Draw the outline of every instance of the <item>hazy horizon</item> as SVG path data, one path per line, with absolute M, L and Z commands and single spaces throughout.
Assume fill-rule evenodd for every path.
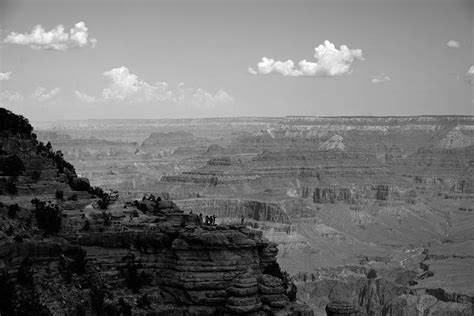
M 329 1 L 325 0 L 305 1 L 156 1 L 114 1 L 0 0 L 0 105 L 36 121 L 83 119 L 109 119 L 242 117 L 474 115 L 474 3 L 468 0 L 408 1 L 383 0 Z

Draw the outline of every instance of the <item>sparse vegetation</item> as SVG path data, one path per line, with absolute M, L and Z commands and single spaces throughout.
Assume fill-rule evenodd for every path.
M 15 183 L 15 179 L 12 177 L 10 177 L 7 182 L 5 187 L 8 194 L 12 195 L 16 195 L 18 191 L 18 189 Z
M 97 201 L 97 205 L 98 205 L 100 209 L 105 210 L 107 209 L 111 201 L 110 200 L 110 196 L 106 193 L 104 193 L 101 198 Z
M 33 171 L 31 175 L 31 179 L 34 181 L 38 181 L 41 177 L 41 172 L 36 170 L 34 171 Z
M 64 198 L 64 194 L 63 190 L 56 190 L 55 194 L 55 198 L 58 200 L 63 200 Z
M 17 275 L 17 280 L 20 284 L 25 285 L 32 285 L 33 283 L 33 264 L 32 260 L 28 257 L 25 257 L 22 261 L 18 270 Z
M 0 131 L 9 131 L 14 134 L 18 134 L 29 135 L 32 133 L 33 129 L 28 120 L 24 117 L 20 115 L 15 114 L 12 112 L 4 108 L 0 108 Z
M 4 175 L 17 176 L 23 173 L 25 169 L 24 165 L 21 159 L 15 154 L 6 157 L 2 157 L 0 160 L 0 170 Z
M 20 209 L 21 208 L 17 205 L 19 204 L 10 204 L 8 210 L 8 214 L 9 218 L 14 219 L 16 218 L 17 213 Z
M 62 211 L 57 204 L 47 203 L 36 198 L 30 202 L 35 206 L 35 215 L 39 228 L 43 230 L 47 234 L 53 234 L 59 232 L 61 228 Z
M 78 195 L 74 193 L 75 194 L 73 194 L 69 196 L 68 196 L 67 200 L 70 201 L 77 201 L 78 199 Z
M 121 259 L 126 262 L 126 265 L 122 272 L 125 278 L 125 283 L 127 287 L 133 291 L 133 293 L 138 293 L 142 287 L 151 283 L 151 276 L 143 271 L 139 272 L 139 268 L 142 268 L 142 263 L 135 261 L 135 256 L 132 254 Z

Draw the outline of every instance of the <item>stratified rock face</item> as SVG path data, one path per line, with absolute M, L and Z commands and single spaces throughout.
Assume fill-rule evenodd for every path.
M 344 139 L 342 136 L 338 135 L 334 135 L 319 145 L 319 150 L 332 150 L 343 151 L 345 150 Z
M 349 316 L 354 315 L 356 311 L 352 304 L 351 304 L 347 302 L 335 301 L 328 304 L 326 309 L 328 316 Z
M 14 114 L 0 110 L 0 114 L 8 116 L 8 120 L 0 115 L 0 122 L 7 121 L 8 130 L 1 130 L 1 156 L 17 156 L 6 162 L 17 167 L 16 183 L 23 185 L 27 182 L 21 177 L 30 170 L 30 159 L 39 159 L 42 166 L 50 166 L 55 172 L 48 177 L 41 191 L 32 189 L 35 199 L 17 192 L 11 196 L 0 195 L 0 289 L 2 297 L 0 301 L 0 314 L 27 315 L 34 313 L 55 314 L 109 314 L 114 315 L 135 313 L 185 315 L 239 314 L 258 311 L 261 315 L 313 315 L 307 307 L 289 302 L 279 280 L 262 273 L 270 265 L 276 265 L 277 246 L 262 237 L 262 232 L 240 226 L 218 225 L 204 225 L 199 215 L 184 213 L 171 201 L 148 196 L 142 201 L 129 202 L 119 205 L 116 194 L 105 194 L 100 188 L 91 188 L 88 179 L 76 177 L 73 168 L 46 144 L 44 151 L 32 137 L 30 125 Z M 58 225 L 57 230 L 46 231 L 45 216 L 59 215 L 55 219 Z M 56 190 L 70 190 L 68 186 L 79 193 L 67 201 Z M 57 204 L 41 201 L 55 196 Z M 12 176 L 6 168 L 0 176 Z M 5 205 L 12 200 L 22 205 Z M 22 128 L 16 132 L 14 122 Z M 94 202 L 95 194 L 101 199 Z M 37 205 L 34 212 L 31 204 Z
M 206 152 L 207 154 L 214 155 L 222 155 L 224 152 L 224 148 L 222 146 L 215 144 L 211 144 L 208 148 Z
M 257 277 L 250 271 L 246 272 L 239 277 L 234 280 L 231 285 L 227 290 L 229 294 L 226 305 L 226 309 L 230 312 L 236 314 L 241 314 L 255 312 L 262 310 L 263 306 L 260 298 L 258 295 L 258 286 Z
M 194 135 L 190 133 L 186 132 L 176 132 L 162 133 L 154 132 L 143 142 L 142 146 L 146 147 L 149 146 L 174 146 L 176 147 L 189 145 L 196 141 L 196 139 Z
M 472 145 L 474 145 L 474 137 L 472 136 L 468 136 L 461 132 L 460 130 L 455 129 L 447 133 L 446 137 L 441 140 L 440 143 L 440 147 L 443 148 L 448 149 L 459 148 L 468 147 Z

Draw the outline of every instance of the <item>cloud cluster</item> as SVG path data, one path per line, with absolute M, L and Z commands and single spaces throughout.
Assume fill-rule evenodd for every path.
M 37 25 L 32 29 L 31 33 L 20 33 L 12 32 L 4 39 L 4 43 L 14 44 L 28 46 L 34 49 L 46 49 L 63 51 L 74 48 L 83 48 L 89 45 L 90 46 L 95 47 L 97 40 L 89 37 L 88 29 L 83 21 L 76 23 L 67 33 L 63 25 L 58 25 L 49 31 L 46 31 L 41 25 Z
M 454 40 L 451 40 L 447 42 L 446 45 L 451 48 L 458 48 L 460 47 L 460 43 L 459 42 Z
M 186 88 L 182 83 L 178 85 L 176 89 L 171 90 L 166 82 L 157 82 L 153 84 L 148 83 L 139 79 L 137 75 L 130 73 L 129 68 L 121 67 L 112 69 L 102 73 L 109 81 L 108 86 L 103 89 L 100 97 L 97 98 L 83 93 L 79 91 L 75 91 L 76 96 L 80 102 L 85 103 L 104 102 L 108 101 L 134 103 L 169 102 L 176 104 L 188 104 L 199 109 L 209 109 L 224 105 L 232 104 L 234 100 L 227 92 L 220 90 L 213 94 L 203 89 Z
M 338 50 L 334 44 L 327 40 L 324 43 L 315 48 L 314 61 L 302 60 L 298 62 L 298 67 L 295 67 L 295 63 L 291 60 L 281 61 L 276 61 L 272 58 L 262 57 L 261 61 L 257 64 L 257 69 L 252 68 L 248 68 L 248 72 L 253 75 L 266 75 L 274 73 L 283 75 L 296 77 L 301 76 L 315 76 L 328 77 L 345 75 L 350 73 L 352 69 L 352 63 L 356 60 L 363 60 L 362 50 L 358 49 L 351 49 L 342 44 Z
M 54 88 L 48 92 L 44 87 L 38 86 L 35 90 L 31 96 L 33 99 L 39 102 L 45 102 L 53 99 L 58 95 L 60 91 L 58 87 Z
M 0 71 L 0 81 L 4 81 L 12 79 L 11 78 L 11 72 L 1 73 Z
M 472 65 L 468 70 L 465 76 L 466 77 L 466 81 L 471 84 L 474 84 L 474 65 Z
M 380 74 L 371 79 L 371 82 L 374 83 L 381 83 L 386 82 L 391 80 L 392 79 L 388 76 L 382 73 L 383 74 Z
M 16 92 L 12 92 L 8 90 L 2 90 L 0 94 L 0 104 L 6 104 L 17 103 L 23 100 L 24 99 L 22 95 L 20 93 Z
M 90 104 L 95 103 L 97 100 L 97 98 L 93 96 L 90 96 L 86 94 L 76 90 L 74 93 L 76 97 L 77 97 L 79 101 L 83 103 Z

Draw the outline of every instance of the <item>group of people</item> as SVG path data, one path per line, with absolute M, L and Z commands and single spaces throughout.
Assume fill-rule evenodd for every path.
M 201 213 L 200 212 L 199 216 L 201 223 L 205 224 L 206 225 L 216 225 L 216 216 L 214 215 L 210 216 L 206 215 L 203 219 L 203 214 Z M 245 217 L 243 214 L 241 217 L 241 225 L 245 225 Z M 193 214 L 193 212 L 194 211 L 190 210 L 190 214 Z
M 215 220 L 216 222 L 216 216 L 214 215 L 210 216 L 206 215 L 204 219 L 204 224 L 207 225 L 216 225 Z M 201 212 L 200 215 L 201 222 L 203 222 L 203 217 Z

